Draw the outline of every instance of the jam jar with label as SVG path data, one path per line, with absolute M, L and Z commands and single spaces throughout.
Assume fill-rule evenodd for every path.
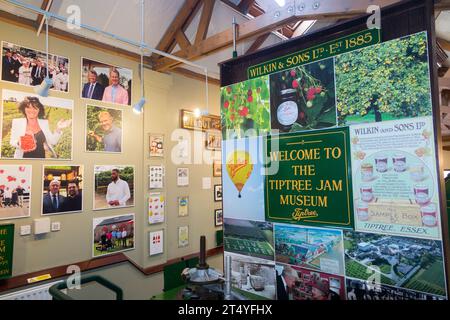
M 299 109 L 297 103 L 297 91 L 294 89 L 284 89 L 286 90 L 281 90 L 281 94 L 279 100 L 279 105 L 277 109 L 277 122 L 281 125 L 280 129 L 284 131 L 289 131 L 294 123 L 298 121 L 299 115 Z

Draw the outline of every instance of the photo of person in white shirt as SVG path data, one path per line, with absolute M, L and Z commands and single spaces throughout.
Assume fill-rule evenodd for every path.
M 95 166 L 94 170 L 95 178 L 94 210 L 98 210 L 128 207 L 134 206 L 134 175 L 135 171 L 134 166 L 105 165 L 103 166 Z
M 129 200 L 131 196 L 129 187 L 127 182 L 120 179 L 120 171 L 117 169 L 113 169 L 111 172 L 111 176 L 112 182 L 108 186 L 106 195 L 106 199 L 109 206 L 114 207 L 122 206 L 126 206 L 127 201 Z

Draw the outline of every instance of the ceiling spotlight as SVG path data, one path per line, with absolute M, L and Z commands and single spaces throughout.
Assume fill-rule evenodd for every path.
M 143 109 L 146 102 L 145 98 L 143 96 L 133 107 L 133 112 L 136 114 L 141 114 Z

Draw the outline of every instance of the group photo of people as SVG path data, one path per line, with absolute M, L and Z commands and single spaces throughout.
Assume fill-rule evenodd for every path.
M 86 120 L 86 151 L 91 152 L 99 152 L 122 153 L 122 142 L 123 138 L 122 129 L 122 110 L 96 106 L 87 105 Z
M 14 165 L 1 165 L 0 167 L 0 220 L 21 218 L 30 216 L 31 188 L 32 166 Z
M 117 252 L 134 249 L 134 228 L 135 218 L 134 213 L 130 215 L 124 215 L 100 218 L 95 218 L 93 222 L 93 257 L 110 254 Z
M 94 171 L 95 179 L 94 210 L 98 210 L 134 206 L 134 178 L 135 170 L 134 166 L 95 166 Z
M 2 41 L 2 80 L 28 86 L 36 86 L 41 84 L 48 74 L 52 81 L 52 85 L 51 89 L 58 91 L 69 92 L 69 59 L 67 58 L 51 54 L 49 54 L 49 61 L 47 66 L 46 53 L 7 42 Z
M 42 197 L 42 215 L 48 215 L 61 214 L 71 212 L 77 212 L 82 211 L 83 183 L 83 166 L 44 166 L 43 188 Z
M 82 58 L 82 98 L 96 100 L 104 102 L 126 105 L 131 105 L 132 91 L 131 93 L 133 73 L 131 69 L 123 68 L 110 65 L 96 61 L 84 58 Z
M 9 159 L 47 159 L 72 160 L 72 134 L 73 100 L 50 97 L 42 97 L 27 93 L 8 90 L 3 90 L 3 102 L 1 142 L 1 157 Z

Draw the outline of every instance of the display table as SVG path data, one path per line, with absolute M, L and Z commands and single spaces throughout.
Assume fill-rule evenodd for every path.
M 166 291 L 154 296 L 149 299 L 151 300 L 180 300 L 182 299 L 180 294 L 179 293 L 185 288 L 185 284 L 181 286 L 177 287 Z

